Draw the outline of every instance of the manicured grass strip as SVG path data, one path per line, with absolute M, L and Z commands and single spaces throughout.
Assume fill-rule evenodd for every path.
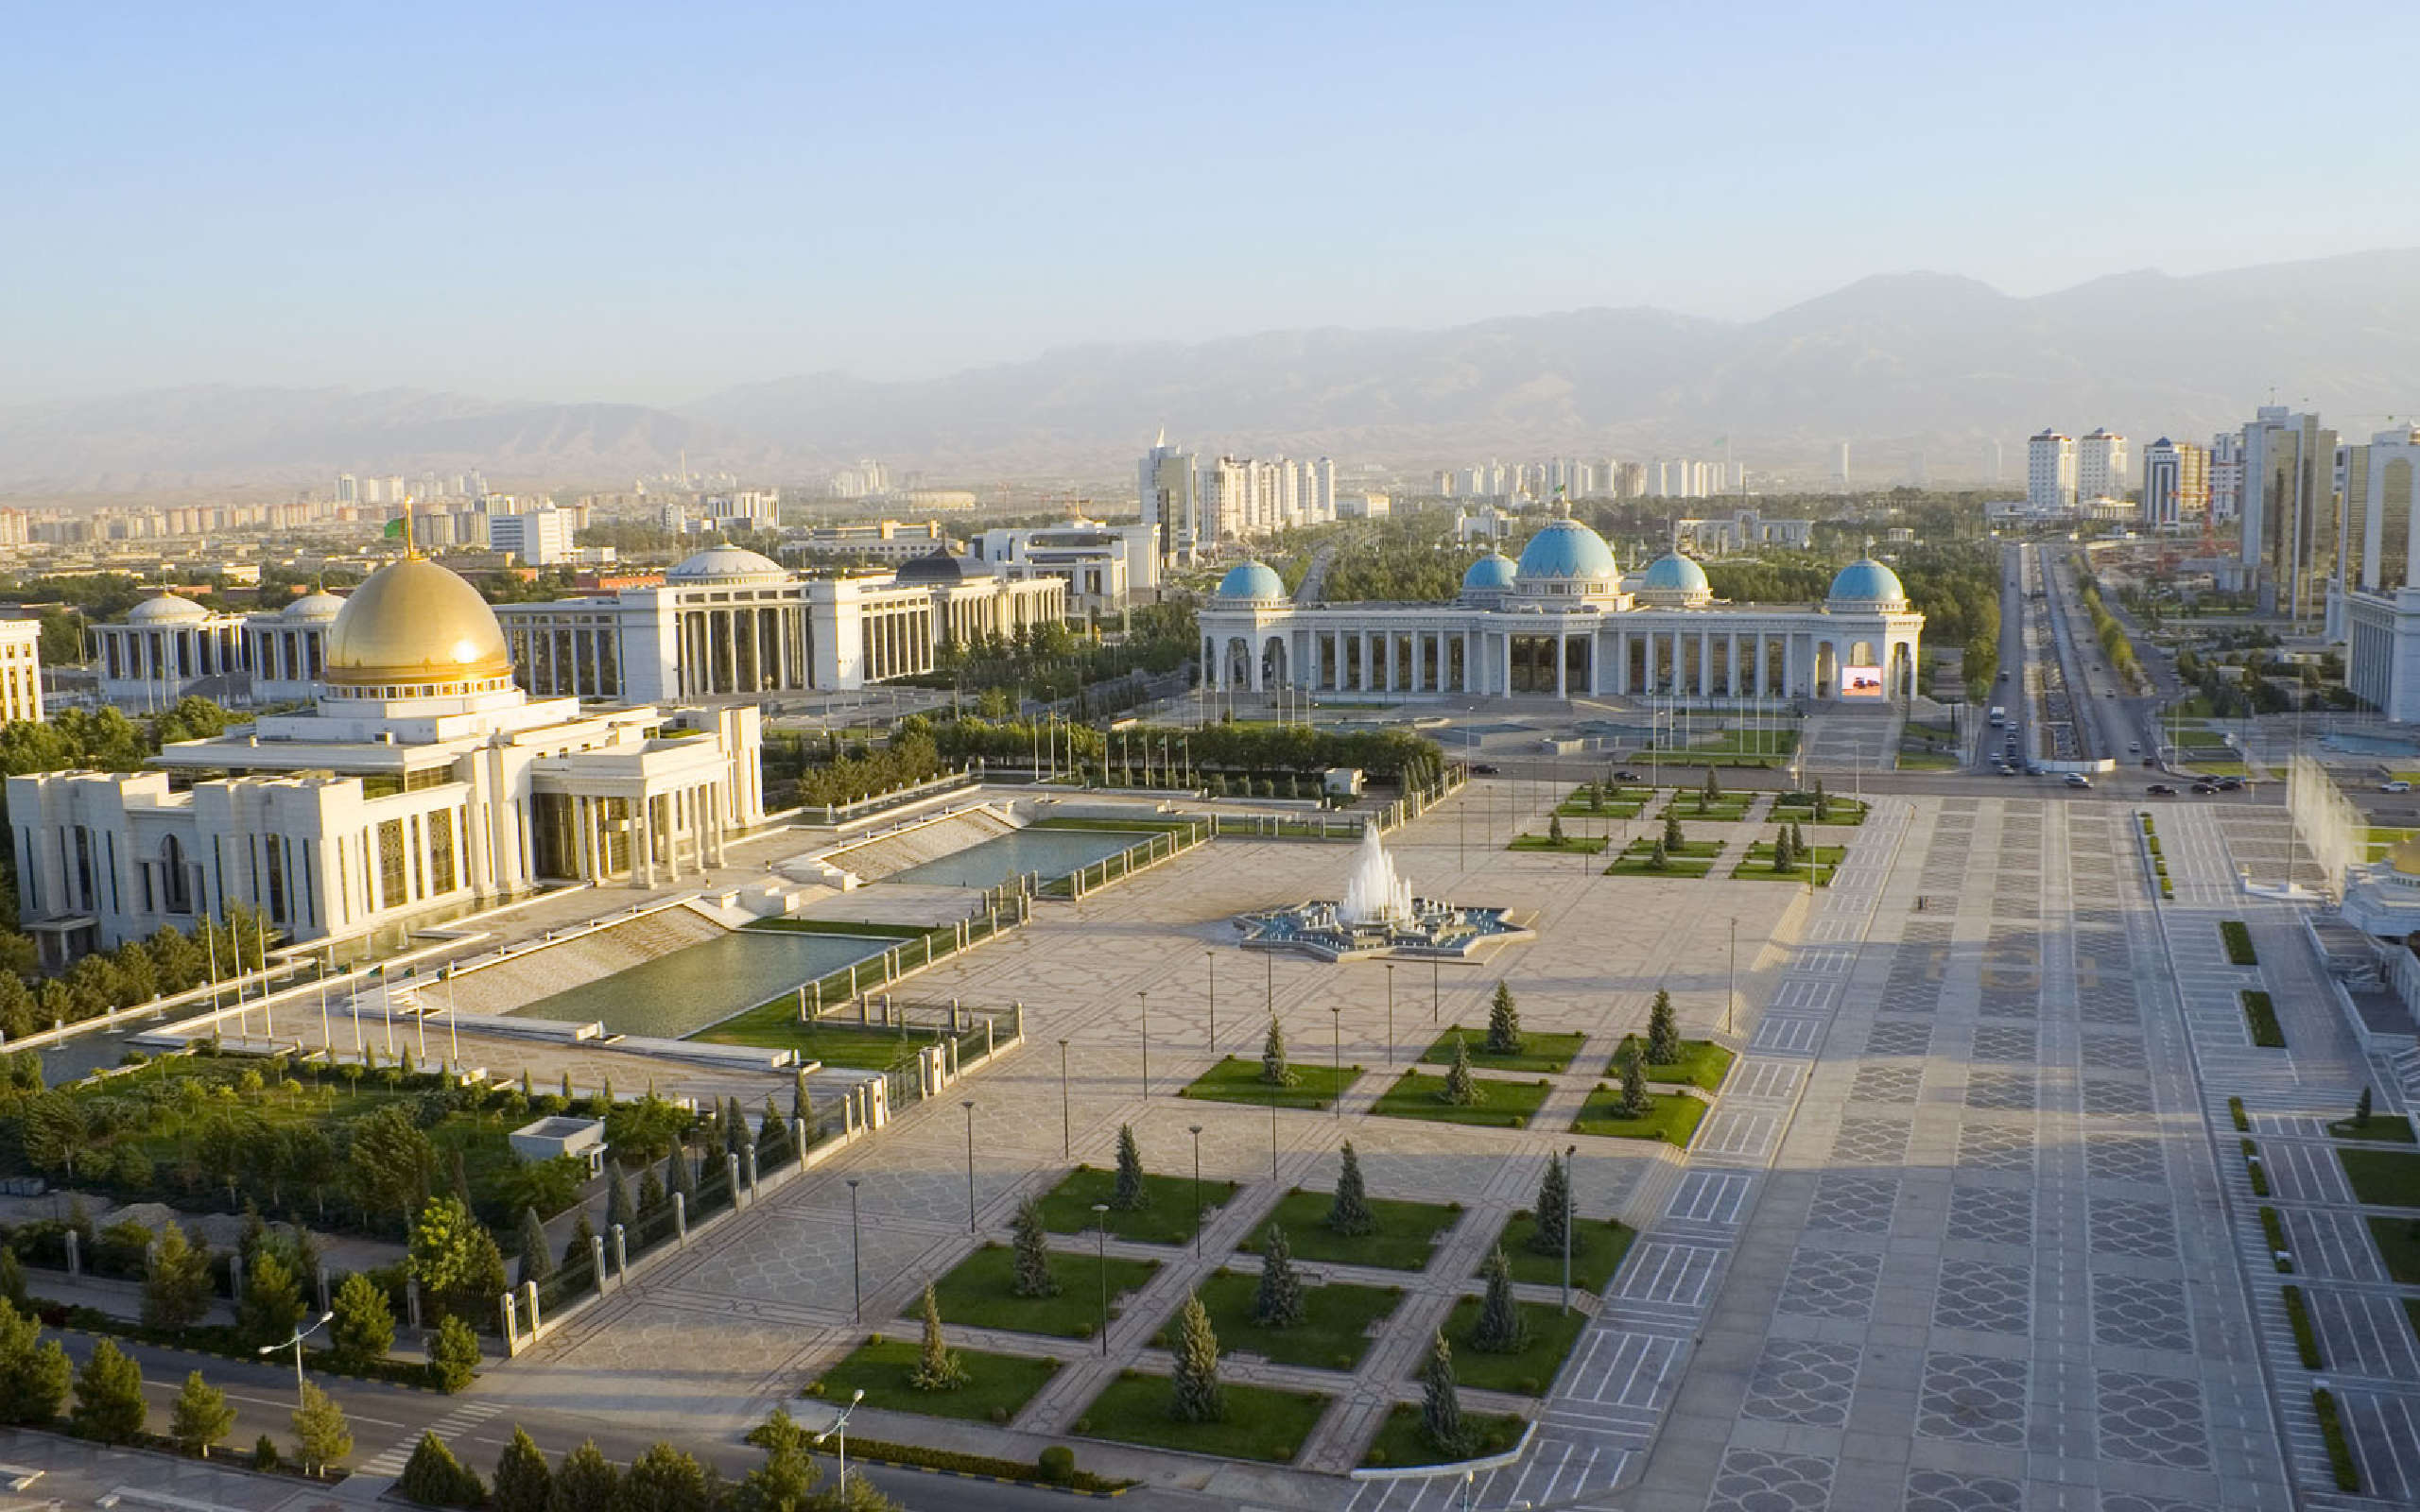
M 2274 1207 L 2262 1206 L 2258 1211 L 2266 1242 L 2271 1251 L 2275 1268 L 2279 1273 L 2292 1273 L 2293 1266 L 2288 1252 L 2287 1239 L 2279 1211 Z
M 1571 1280 L 1576 1288 L 1600 1293 L 1612 1280 L 1636 1236 L 1634 1231 L 1610 1217 L 1601 1221 L 1580 1220 L 1571 1228 Z M 1527 1283 L 1560 1285 L 1563 1275 L 1562 1252 L 1539 1253 L 1529 1246 L 1536 1228 L 1534 1215 L 1525 1211 L 1514 1214 L 1500 1232 L 1497 1244 L 1506 1253 L 1513 1280 Z
M 937 1304 L 945 1322 L 966 1327 L 990 1328 L 1077 1338 L 1094 1338 L 1099 1325 L 1102 1259 L 1053 1252 L 1048 1267 L 1061 1291 L 1054 1297 L 1026 1298 L 1013 1293 L 1013 1255 L 1007 1246 L 988 1243 L 935 1284 Z M 1114 1316 L 1118 1297 L 1142 1289 L 1158 1268 L 1158 1263 L 1112 1256 L 1105 1258 L 1107 1283 Z
M 1475 1106 L 1449 1104 L 1442 1099 L 1446 1080 L 1443 1075 L 1407 1071 L 1371 1109 L 1380 1116 L 1425 1120 L 1477 1126 L 1524 1128 L 1551 1091 L 1546 1081 L 1527 1082 L 1480 1077 L 1475 1078 L 1486 1100 Z
M 1034 829 L 1118 833 L 1138 832 L 1181 833 L 1191 828 L 1191 821 L 1172 819 L 1054 817 L 1036 820 L 1029 827 Z
M 2358 1200 L 2368 1205 L 2411 1208 L 2420 1208 L 2420 1153 L 2340 1147 L 2336 1153 Z
M 1570 1125 L 1570 1132 L 1605 1137 L 1661 1140 L 1685 1148 L 1709 1106 L 1693 1095 L 1683 1093 L 1650 1093 L 1650 1111 L 1636 1118 L 1626 1118 L 1619 1113 L 1620 1092 L 1618 1086 L 1599 1083 Z
M 1607 868 L 1602 874 L 1610 876 L 1637 876 L 1668 880 L 1702 879 L 1709 875 L 1714 864 L 1711 860 L 1687 858 L 1668 858 L 1667 866 L 1660 870 L 1651 865 L 1651 853 L 1643 852 L 1635 856 L 1626 854 Z
M 917 1390 L 909 1381 L 920 1361 L 921 1347 L 918 1339 L 876 1335 L 859 1347 L 810 1387 L 808 1394 L 846 1403 L 854 1390 L 863 1389 L 868 1407 L 949 1418 L 1007 1422 L 1059 1368 L 1053 1359 L 994 1354 L 962 1349 L 955 1351 L 971 1378 L 965 1385 L 947 1391 Z
M 2251 1127 L 2247 1111 L 2240 1096 L 2229 1096 L 2228 1107 L 2234 1125 L 2238 1131 L 2248 1131 Z
M 1849 827 L 1862 824 L 1872 806 L 1852 799 L 1826 794 L 1824 818 L 1816 818 L 1811 794 L 1804 792 L 1787 792 L 1778 796 L 1769 815 L 1770 820 Z
M 1362 1074 L 1363 1068 L 1356 1063 L 1339 1070 L 1331 1064 L 1299 1061 L 1288 1062 L 1293 1083 L 1276 1088 L 1261 1079 L 1262 1065 L 1256 1057 L 1248 1059 L 1228 1056 L 1181 1091 L 1183 1097 L 1267 1107 L 1273 1101 L 1278 1108 L 1323 1110 Z
M 1102 1496 L 1112 1496 L 1133 1486 L 1134 1482 L 1098 1476 L 1078 1467 L 1070 1476 L 1053 1477 L 1035 1462 L 1000 1458 L 919 1445 L 900 1444 L 860 1437 L 853 1432 L 847 1438 L 850 1460 L 931 1469 L 965 1477 L 1025 1484 L 1052 1486 Z M 805 1445 L 809 1452 L 823 1457 L 837 1454 L 838 1439 L 827 1439 L 822 1443 Z
M 1531 1397 L 1543 1396 L 1587 1322 L 1587 1315 L 1575 1307 L 1567 1315 L 1553 1303 L 1521 1302 L 1516 1305 L 1529 1329 L 1530 1344 L 1516 1354 L 1488 1354 L 1472 1348 L 1469 1341 L 1482 1306 L 1482 1298 L 1474 1296 L 1461 1298 L 1450 1314 L 1443 1330 L 1452 1349 L 1459 1384 L 1467 1387 L 1500 1390 Z
M 1396 1402 L 1363 1458 L 1363 1465 L 1374 1468 L 1406 1468 L 1449 1463 L 1429 1442 L 1423 1427 L 1422 1409 L 1413 1403 Z M 1507 1452 L 1518 1443 L 1527 1420 L 1515 1415 L 1488 1415 L 1464 1412 L 1461 1420 L 1469 1441 L 1453 1460 L 1483 1458 Z
M 1459 1035 L 1466 1044 L 1473 1067 L 1512 1073 L 1551 1074 L 1565 1070 L 1584 1043 L 1585 1034 L 1524 1032 L 1520 1051 L 1501 1055 L 1487 1049 L 1485 1025 L 1474 1028 L 1459 1026 L 1439 1037 L 1419 1058 L 1424 1063 L 1443 1066 L 1452 1064 L 1455 1039 Z
M 1370 1327 L 1392 1314 L 1403 1297 L 1401 1288 L 1333 1283 L 1304 1288 L 1305 1316 L 1303 1323 L 1288 1329 L 1265 1328 L 1251 1321 L 1260 1278 L 1256 1268 L 1249 1272 L 1221 1270 L 1202 1282 L 1197 1292 L 1208 1313 L 1222 1351 L 1254 1353 L 1276 1363 L 1350 1372 L 1356 1368 L 1373 1342 Z M 1152 1341 L 1164 1348 L 1173 1348 L 1176 1327 L 1173 1314 Z
M 1720 1088 L 1735 1057 L 1732 1052 L 1709 1040 L 1685 1040 L 1681 1041 L 1681 1057 L 1670 1062 L 1646 1062 L 1642 1071 L 1650 1082 L 1690 1085 L 1710 1092 Z M 1616 1052 L 1614 1064 L 1620 1065 L 1621 1057 L 1640 1036 L 1626 1035 Z
M 2290 1282 L 2281 1288 L 2281 1297 L 2303 1365 L 2307 1369 L 2323 1369 L 2324 1362 L 2316 1332 L 2302 1288 Z
M 1191 1177 L 1146 1174 L 1143 1182 L 1148 1204 L 1139 1209 L 1095 1215 L 1093 1206 L 1109 1202 L 1115 1186 L 1115 1172 L 1080 1165 L 1038 1203 L 1046 1228 L 1053 1232 L 1073 1233 L 1092 1230 L 1098 1217 L 1114 1236 L 1136 1242 L 1176 1245 L 1189 1242 L 1202 1220 L 1195 1206 L 1195 1183 Z M 1214 1209 L 1224 1205 L 1236 1191 L 1235 1183 L 1211 1179 L 1199 1184 L 1201 1206 Z
M 1567 834 L 1559 842 L 1547 836 L 1524 833 L 1514 837 L 1505 849 L 1509 851 L 1567 853 L 1594 855 L 1602 853 L 1609 843 L 1606 837 Z
M 2239 1142 L 2246 1163 L 2250 1184 L 2256 1196 L 2265 1197 L 2270 1194 L 2270 1182 L 2256 1143 L 2247 1137 Z
M 2286 1048 L 2286 1040 L 2277 1020 L 2270 994 L 2263 990 L 2246 989 L 2238 993 L 2253 1044 L 2264 1048 Z
M 1270 1463 L 1291 1463 L 1332 1400 L 1325 1396 L 1229 1383 L 1222 1383 L 1227 1418 L 1216 1423 L 1187 1423 L 1175 1420 L 1170 1414 L 1174 1387 L 1170 1379 L 1126 1371 L 1099 1394 L 1071 1426 L 1077 1435 L 1227 1458 Z
M 932 931 L 926 926 L 838 919 L 757 919 L 743 926 L 749 930 L 916 939 Z
M 2402 1114 L 2374 1112 L 2366 1125 L 2357 1125 L 2351 1117 L 2326 1125 L 2331 1135 L 2340 1140 L 2405 1143 L 2415 1143 L 2415 1135 L 2410 1119 Z
M 2224 920 L 2220 926 L 2225 951 L 2230 963 L 2238 966 L 2256 966 L 2258 958 L 2247 925 L 2239 920 Z
M 1269 1220 L 1284 1228 L 1295 1260 L 1322 1263 L 1343 1263 L 1409 1271 L 1425 1269 L 1437 1244 L 1460 1218 L 1463 1210 L 1457 1204 L 1434 1204 L 1374 1197 L 1367 1200 L 1378 1226 L 1374 1233 L 1355 1237 L 1339 1235 L 1324 1226 L 1333 1199 L 1332 1193 L 1293 1188 L 1277 1205 Z M 1256 1253 L 1263 1227 L 1238 1247 L 1246 1253 Z
M 876 1071 L 911 1064 L 921 1047 L 937 1042 L 938 1037 L 930 1032 L 835 1025 L 829 1021 L 811 1025 L 799 1022 L 790 1008 L 779 1017 L 758 1009 L 701 1031 L 691 1037 L 700 1041 L 793 1050 L 804 1059 L 819 1061 L 826 1066 Z
M 1740 822 L 1754 805 L 1754 797 L 1727 794 L 1701 807 L 1696 795 L 1685 792 L 1677 796 L 1668 810 L 1686 821 L 1708 822 Z
M 1710 858 L 1719 856 L 1725 843 L 1719 840 L 1693 840 L 1685 838 L 1678 849 L 1667 847 L 1668 856 L 1675 860 L 1685 858 Z M 1634 840 L 1621 852 L 1625 858 L 1634 854 L 1643 857 L 1651 855 L 1654 846 L 1661 837 L 1659 833 Z
M 2374 1215 L 2367 1220 L 2374 1243 L 2392 1280 L 2401 1284 L 2420 1284 L 2420 1225 L 2409 1217 Z
M 2329 1456 L 2334 1480 L 2341 1491 L 2360 1492 L 2361 1486 L 2358 1464 L 2351 1451 L 2332 1391 L 2325 1387 L 2313 1389 L 2312 1400 Z

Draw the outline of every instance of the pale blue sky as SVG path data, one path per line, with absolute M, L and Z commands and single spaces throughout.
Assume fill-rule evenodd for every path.
M 1969 274 L 2020 294 L 2145 266 L 2184 272 L 2420 242 L 2420 198 L 2408 185 L 2420 136 L 2401 76 L 2420 31 L 2407 7 L 1898 5 L 1818 9 L 1745 0 L 1727 6 L 1122 5 L 19 7 L 10 11 L 0 142 L 0 403 L 198 382 L 423 386 L 490 394 L 676 402 L 735 383 L 833 367 L 874 377 L 923 375 L 1098 339 L 1199 338 L 1311 324 L 1426 326 L 1605 303 L 1753 318 L 1870 273 L 1923 268 Z

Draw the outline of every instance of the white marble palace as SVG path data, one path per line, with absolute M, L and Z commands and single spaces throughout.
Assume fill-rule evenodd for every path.
M 1912 610 L 1895 574 L 1879 562 L 1862 559 L 1838 573 L 1823 604 L 1756 605 L 1715 601 L 1700 565 L 1674 552 L 1626 579 L 1603 539 L 1579 522 L 1558 518 L 1537 531 L 1515 560 L 1492 553 L 1467 570 L 1458 597 L 1446 602 L 1295 604 L 1275 571 L 1254 560 L 1232 569 L 1199 615 L 1206 679 L 1214 688 L 1259 691 L 1284 686 L 1391 700 L 1537 694 L 1554 697 L 1650 695 L 1706 702 L 1759 698 L 1903 697 L 1912 693 L 1924 616 Z
M 147 771 L 55 773 L 7 779 L 22 920 L 50 965 L 240 903 L 259 908 L 296 940 L 341 940 L 403 923 L 460 913 L 559 881 L 657 885 L 719 863 L 725 835 L 763 821 L 758 709 L 582 705 L 578 696 L 536 696 L 519 688 L 498 617 L 462 577 L 417 554 L 371 575 L 312 637 L 320 654 L 310 713 L 264 717 L 217 738 L 168 746 Z

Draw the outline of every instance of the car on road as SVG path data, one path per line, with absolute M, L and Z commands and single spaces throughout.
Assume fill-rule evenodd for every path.
M 1640 775 L 1634 771 L 1626 769 L 1616 770 L 1612 775 L 1614 780 L 1617 782 L 1636 782 L 1641 781 Z
M 2009 680 L 2010 677 L 2010 673 L 2008 669 L 2002 669 L 1998 672 L 1996 680 L 2003 681 Z
M 2246 785 L 2242 778 L 2232 776 L 2220 778 L 2215 785 L 2221 791 L 2242 791 Z
M 2413 785 L 2411 782 L 2402 780 L 2394 780 L 2379 784 L 2377 791 L 2384 793 L 2410 793 Z
M 2171 785 L 2165 783 L 2152 783 L 2145 789 L 2150 796 L 2176 796 L 2177 789 Z
M 2207 796 L 2218 793 L 2220 789 L 2217 785 L 2205 782 L 2200 782 L 2193 785 L 2191 790 L 2195 795 Z
M 2088 778 L 2080 773 L 2071 772 L 2065 775 L 2064 781 L 2066 787 L 2078 789 L 2089 789 L 2092 785 Z
M 2139 742 L 2130 742 L 2129 747 L 2129 752 L 2138 754 L 2142 750 Z
M 1468 769 L 1471 774 L 1492 776 L 1500 774 L 1500 769 L 1496 765 L 1481 763 L 1475 763 L 1470 765 Z

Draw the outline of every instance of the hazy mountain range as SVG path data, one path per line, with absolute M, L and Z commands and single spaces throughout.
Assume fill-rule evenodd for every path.
M 1312 329 L 1203 342 L 1087 346 L 929 380 L 883 384 L 824 372 L 732 387 L 676 409 L 598 403 L 546 404 L 401 389 L 364 392 L 212 387 L 0 409 L 0 488 L 16 493 L 310 482 L 336 472 L 479 466 L 493 478 L 609 483 L 689 461 L 770 481 L 799 481 L 858 455 L 959 481 L 1029 473 L 1121 475 L 1158 428 L 1202 449 L 1281 451 L 1415 467 L 1550 453 L 1708 455 L 1723 435 L 1749 467 L 1821 477 L 1837 440 L 1849 439 L 1859 482 L 1895 482 L 1922 459 L 1933 479 L 1979 479 L 1999 440 L 2011 480 L 2022 475 L 2022 438 L 2043 425 L 2204 438 L 2268 399 L 2315 405 L 2351 434 L 2420 408 L 2420 249 L 2374 252 L 2182 278 L 2149 272 L 2117 275 L 2041 297 L 2012 298 L 1967 278 L 1924 273 L 1877 276 L 1752 322 L 1723 322 L 1646 308 L 1598 308 L 1426 331 Z

